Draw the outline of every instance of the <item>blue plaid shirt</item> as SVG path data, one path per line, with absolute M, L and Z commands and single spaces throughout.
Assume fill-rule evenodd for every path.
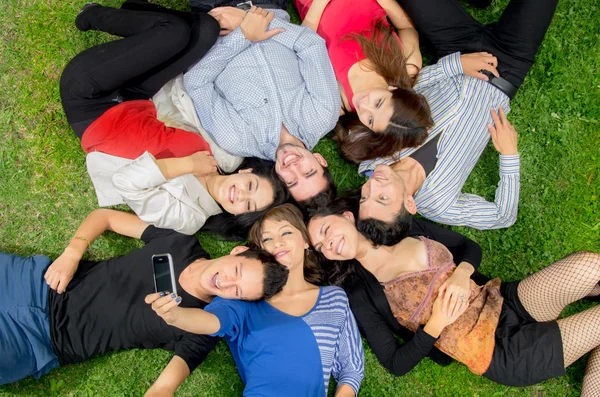
M 253 43 L 246 39 L 239 28 L 219 39 L 212 49 L 191 69 L 184 76 L 184 86 L 192 99 L 201 124 L 218 145 L 231 154 L 247 157 L 253 156 L 274 161 L 282 124 L 293 135 L 300 139 L 310 151 L 322 137 L 333 129 L 338 118 L 341 102 L 336 80 L 323 39 L 307 27 L 291 24 L 287 12 L 274 9 L 275 17 L 268 29 L 283 28 L 285 31 L 261 42 Z

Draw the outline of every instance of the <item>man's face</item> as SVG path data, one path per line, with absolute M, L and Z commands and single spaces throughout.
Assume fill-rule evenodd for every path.
M 283 144 L 278 147 L 276 154 L 276 172 L 280 178 L 286 185 L 293 198 L 297 201 L 303 201 L 313 197 L 326 188 L 327 184 L 327 180 L 324 176 L 324 167 L 328 166 L 324 158 L 318 153 L 313 154 L 309 150 L 293 144 Z
M 361 190 L 361 194 L 359 214 L 359 219 L 365 219 L 372 218 L 386 222 L 392 222 L 404 205 L 406 195 L 404 182 L 402 178 L 387 165 L 379 165 L 375 169 L 373 174 L 369 180 L 364 184 Z
M 200 277 L 200 285 L 211 295 L 217 296 L 228 299 L 257 300 L 263 296 L 264 269 L 263 263 L 256 259 L 252 259 L 237 255 L 228 255 L 216 259 L 206 268 Z

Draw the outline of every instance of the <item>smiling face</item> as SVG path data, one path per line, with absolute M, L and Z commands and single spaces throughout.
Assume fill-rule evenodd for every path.
M 290 269 L 294 268 L 298 266 L 303 267 L 305 255 L 305 251 L 309 246 L 307 241 L 305 241 L 300 231 L 286 221 L 277 221 L 265 219 L 262 224 L 261 247 L 275 257 L 277 261 Z
M 264 272 L 264 266 L 260 260 L 248 258 L 238 255 L 229 255 L 213 260 L 211 264 L 205 268 L 200 277 L 200 284 L 207 294 L 228 299 L 256 300 L 262 298 L 263 294 Z
M 248 212 L 260 211 L 269 207 L 274 202 L 274 189 L 270 181 L 250 172 L 250 170 L 243 170 L 238 173 L 221 177 L 218 185 L 216 189 L 215 199 L 223 208 L 226 212 L 236 215 Z
M 381 132 L 385 130 L 389 124 L 394 111 L 392 99 L 392 92 L 386 89 L 380 88 L 373 88 L 366 91 L 355 93 L 352 99 L 352 103 L 356 111 L 357 116 L 363 124 L 375 132 Z
M 387 165 L 380 165 L 375 168 L 373 175 L 363 186 L 361 192 L 359 219 L 365 219 L 372 218 L 386 222 L 391 222 L 405 205 L 405 201 L 409 201 L 413 202 L 412 196 L 407 196 L 403 179 Z
M 344 215 L 330 215 L 322 217 L 318 216 L 311 218 L 308 227 L 309 235 L 312 243 L 315 250 L 322 253 L 328 260 L 347 260 L 354 259 L 357 254 L 359 234 L 354 222 L 354 218 L 351 212 L 344 212 Z
M 276 154 L 276 163 L 275 168 L 277 174 L 284 183 L 295 200 L 299 202 L 309 199 L 313 197 L 326 188 L 327 182 L 324 176 L 324 167 L 328 166 L 324 158 L 318 153 L 313 154 L 308 150 L 302 147 L 292 144 L 283 144 L 278 147 Z

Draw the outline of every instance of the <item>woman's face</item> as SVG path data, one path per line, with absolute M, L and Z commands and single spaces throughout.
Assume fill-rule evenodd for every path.
M 304 257 L 305 251 L 309 246 L 307 241 L 305 241 L 300 231 L 296 228 L 286 221 L 277 221 L 265 219 L 262 224 L 262 234 L 260 243 L 262 248 L 274 256 L 278 262 L 291 269 L 296 266 L 304 266 Z
M 316 216 L 311 219 L 308 226 L 308 230 L 311 241 L 315 250 L 321 252 L 328 260 L 348 260 L 356 258 L 358 246 L 358 241 L 359 233 L 355 226 L 353 213 L 349 212 L 339 215 L 329 215 L 324 217 Z
M 238 173 L 226 176 L 221 181 L 216 190 L 215 200 L 221 205 L 226 212 L 236 215 L 248 212 L 260 211 L 269 207 L 274 202 L 274 189 L 271 183 L 268 179 L 260 177 L 246 170 L 243 170 Z
M 355 93 L 352 99 L 352 103 L 361 122 L 370 129 L 375 132 L 381 132 L 385 130 L 389 124 L 393 113 L 392 92 L 383 88 L 373 88 L 366 91 Z

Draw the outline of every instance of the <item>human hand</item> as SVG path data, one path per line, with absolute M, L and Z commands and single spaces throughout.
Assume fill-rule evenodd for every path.
M 498 64 L 497 58 L 491 54 L 486 52 L 480 52 L 478 53 L 462 54 L 460 58 L 464 74 L 469 76 L 488 81 L 489 79 L 486 75 L 480 72 L 480 70 L 484 69 L 489 71 L 499 78 L 499 74 L 496 68 Z
M 463 312 L 469 304 L 470 290 L 470 272 L 460 267 L 457 267 L 451 276 L 443 283 L 438 292 L 438 296 L 442 296 L 442 312 L 450 316 L 454 316 L 458 312 Z
M 499 109 L 499 117 L 494 109 L 491 109 L 491 113 L 494 125 L 488 123 L 488 128 L 494 145 L 497 151 L 502 155 L 518 155 L 518 135 L 515 129 L 508 120 L 502 106 Z
M 81 255 L 69 247 L 67 247 L 63 253 L 50 265 L 44 275 L 44 278 L 49 287 L 54 290 L 59 294 L 63 293 L 72 279 L 78 267 Z
M 145 297 L 145 303 L 150 304 L 152 309 L 160 317 L 168 324 L 171 325 L 177 321 L 179 309 L 178 307 L 181 302 L 182 298 L 173 293 L 167 291 L 150 294 Z
M 240 26 L 246 14 L 244 10 L 234 7 L 217 7 L 208 12 L 208 14 L 215 18 L 218 22 L 221 29 L 220 34 L 221 36 L 226 35 L 230 33 L 238 27 Z
M 217 172 L 218 163 L 208 151 L 201 151 L 193 154 L 187 157 L 190 163 L 191 173 L 199 177 L 212 173 Z
M 253 6 L 246 14 L 240 26 L 243 33 L 247 40 L 254 42 L 262 41 L 272 37 L 284 31 L 282 28 L 267 30 L 269 23 L 274 19 L 274 13 Z
M 438 293 L 432 309 L 432 314 L 426 326 L 426 332 L 428 327 L 434 330 L 437 335 L 431 335 L 435 337 L 439 337 L 439 335 L 445 327 L 454 323 L 464 312 L 468 306 L 467 305 L 452 315 L 449 314 L 442 311 L 443 305 L 444 297 Z

